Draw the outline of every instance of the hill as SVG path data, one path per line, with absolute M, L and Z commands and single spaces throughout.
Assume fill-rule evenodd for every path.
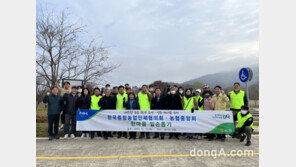
M 205 75 L 201 77 L 196 78 L 185 82 L 182 84 L 187 84 L 191 85 L 198 81 L 199 82 L 203 82 L 201 83 L 207 84 L 211 87 L 215 87 L 213 86 L 218 85 L 222 86 L 222 88 L 225 87 L 232 86 L 234 82 L 240 82 L 242 86 L 244 86 L 246 85 L 239 81 L 238 74 L 240 69 L 235 69 L 235 70 L 218 73 Z M 253 78 L 249 85 L 257 84 L 259 81 L 259 65 L 250 66 L 250 67 L 253 71 Z

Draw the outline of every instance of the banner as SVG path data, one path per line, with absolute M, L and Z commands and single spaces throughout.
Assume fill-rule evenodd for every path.
M 76 131 L 129 131 L 152 132 L 165 132 L 172 133 L 170 132 L 197 133 L 205 133 L 228 134 L 232 134 L 234 130 L 233 116 L 231 111 L 223 111 L 197 110 L 191 113 L 191 111 L 181 110 L 77 110 L 77 124 Z

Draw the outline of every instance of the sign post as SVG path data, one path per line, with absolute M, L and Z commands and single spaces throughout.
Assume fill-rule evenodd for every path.
M 250 107 L 249 98 L 248 82 L 251 81 L 252 77 L 253 77 L 253 73 L 251 69 L 248 67 L 240 69 L 239 73 L 239 77 L 240 81 L 246 83 L 247 98 L 248 100 L 248 107 Z

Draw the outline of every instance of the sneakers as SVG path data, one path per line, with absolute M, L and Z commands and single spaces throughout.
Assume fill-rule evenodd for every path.
M 60 131 L 64 128 L 64 124 L 61 124 L 60 128 L 59 126 L 59 131 Z
M 247 135 L 242 135 L 240 141 L 241 142 L 243 142 L 245 140 L 246 136 Z
M 89 138 L 90 137 L 89 133 L 86 133 L 86 137 Z
M 161 140 L 164 140 L 164 136 L 161 136 Z
M 53 137 L 55 138 L 53 139 L 59 139 L 59 136 L 57 135 Z
M 49 139 L 50 141 L 53 140 L 53 136 L 49 136 Z
M 65 134 L 64 137 L 64 139 L 67 139 L 68 138 L 68 134 Z
M 248 142 L 244 145 L 246 146 L 250 146 L 251 145 L 251 141 L 246 141 Z
M 72 134 L 69 136 L 73 139 L 76 137 L 74 136 L 76 135 Z
M 87 135 L 85 133 L 82 133 L 81 138 L 83 138 Z

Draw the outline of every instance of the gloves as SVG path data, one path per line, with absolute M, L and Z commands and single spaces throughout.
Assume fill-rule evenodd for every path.
M 125 96 L 123 99 L 123 102 L 125 102 Z
M 194 113 L 194 108 L 192 108 L 191 111 L 191 113 Z

